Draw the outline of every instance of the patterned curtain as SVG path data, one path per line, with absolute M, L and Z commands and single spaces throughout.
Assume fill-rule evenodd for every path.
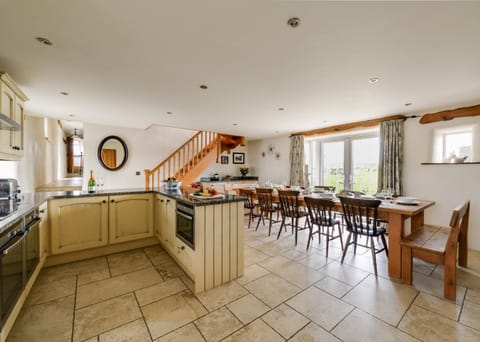
M 404 121 L 403 119 L 384 121 L 380 123 L 380 152 L 378 178 L 378 191 L 391 189 L 397 195 L 402 195 L 402 178 L 403 156 Z
M 304 136 L 292 136 L 290 143 L 290 185 L 295 186 L 304 186 L 304 178 L 303 174 L 304 166 Z

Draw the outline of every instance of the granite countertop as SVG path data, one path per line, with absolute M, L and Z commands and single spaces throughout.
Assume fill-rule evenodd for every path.
M 45 202 L 52 199 L 73 198 L 104 196 L 124 195 L 147 193 L 154 193 L 163 195 L 172 198 L 179 202 L 192 207 L 243 201 L 243 197 L 232 195 L 227 195 L 223 198 L 203 200 L 199 200 L 189 197 L 188 193 L 179 190 L 175 191 L 161 190 L 147 190 L 143 188 L 132 188 L 130 189 L 106 189 L 102 191 L 91 193 L 81 190 L 70 191 L 48 192 L 25 193 L 18 196 L 21 200 L 16 211 L 4 219 L 0 221 L 0 233 L 24 217 L 28 213 Z
M 222 178 L 218 180 L 207 180 L 207 178 L 204 178 L 200 179 L 200 182 L 228 182 L 243 181 L 247 180 L 258 181 L 259 177 L 257 176 L 247 176 L 243 177 L 239 176 L 235 176 L 227 178 Z

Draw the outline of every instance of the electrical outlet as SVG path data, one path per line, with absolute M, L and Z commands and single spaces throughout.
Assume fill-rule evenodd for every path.
M 138 177 L 139 175 L 140 177 L 141 173 L 140 171 L 136 171 L 136 173 L 135 173 Z

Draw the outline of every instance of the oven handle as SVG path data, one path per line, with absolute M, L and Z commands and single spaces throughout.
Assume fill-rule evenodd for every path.
M 24 230 L 25 232 L 29 232 L 34 226 L 38 225 L 40 221 L 40 217 L 36 216 L 37 217 L 34 217 L 32 221 L 26 226 Z
M 176 213 L 181 216 L 191 221 L 193 220 L 193 216 L 192 216 L 185 214 L 182 212 L 178 210 L 177 209 Z
M 7 244 L 6 248 L 3 248 L 0 252 L 1 254 L 6 255 L 10 252 L 11 249 L 15 247 L 22 242 L 22 240 L 26 237 L 26 233 L 25 232 L 21 232 L 17 234 L 16 238 L 10 240 L 14 242 Z

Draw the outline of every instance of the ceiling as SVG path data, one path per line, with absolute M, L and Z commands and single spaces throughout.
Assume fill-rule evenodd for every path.
M 27 109 L 30 114 L 116 126 L 145 128 L 153 124 L 245 135 L 250 140 L 395 114 L 418 114 L 480 103 L 480 2 L 374 2 L 232 1 L 86 0 L 82 1 L 40 0 L 0 1 L 0 69 L 9 73 L 29 97 Z M 302 20 L 297 29 L 287 26 L 287 20 L 294 16 Z M 46 37 L 54 43 L 49 47 L 35 41 L 34 37 Z M 368 83 L 373 76 L 381 79 L 376 84 Z M 199 89 L 202 84 L 209 85 L 207 90 Z

